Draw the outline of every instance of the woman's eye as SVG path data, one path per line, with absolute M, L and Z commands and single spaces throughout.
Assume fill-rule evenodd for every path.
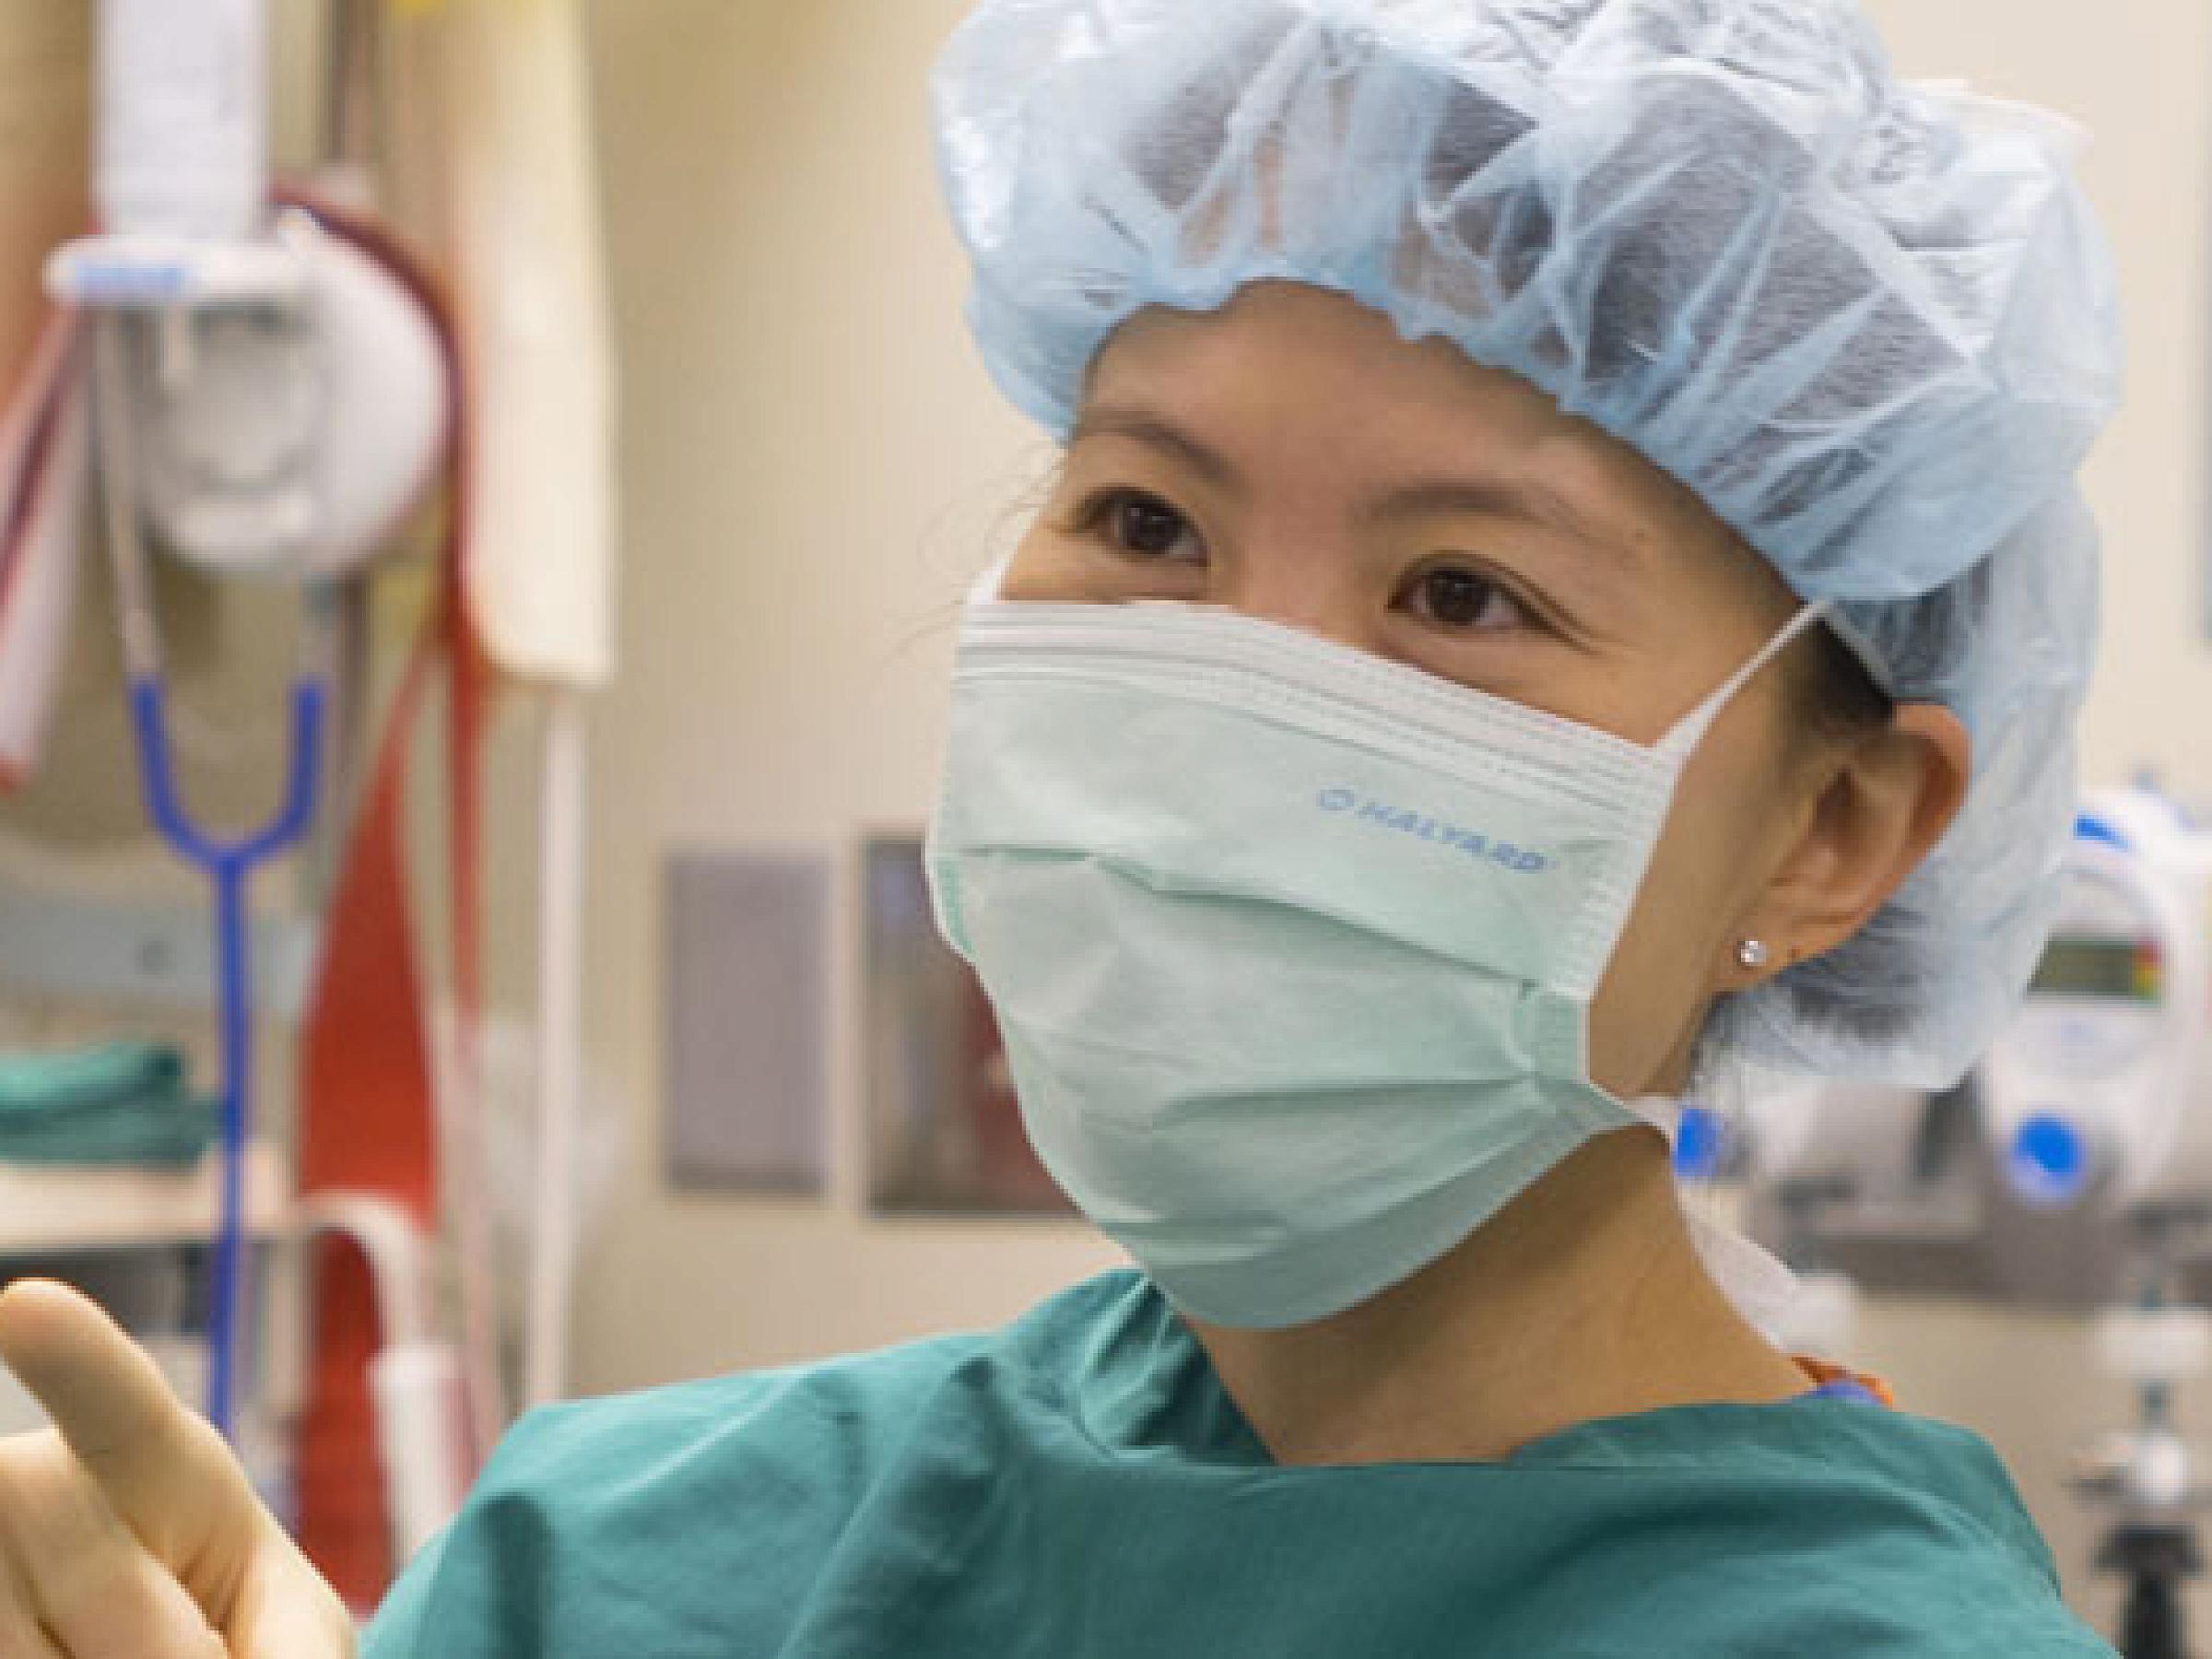
M 1135 556 L 1154 559 L 1199 553 L 1197 533 L 1185 516 L 1159 498 L 1135 491 L 1114 491 L 1096 503 L 1090 515 L 1109 543 L 1119 551 Z
M 1490 629 L 1517 627 L 1530 620 L 1526 609 L 1501 584 L 1474 570 L 1446 566 L 1421 574 L 1412 588 L 1412 600 L 1418 614 L 1442 626 L 1459 629 Z

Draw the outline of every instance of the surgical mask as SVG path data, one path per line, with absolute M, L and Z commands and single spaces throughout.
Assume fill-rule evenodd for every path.
M 993 577 L 965 614 L 954 682 L 949 753 L 926 858 L 939 927 L 978 973 L 996 1014 L 1028 1132 L 1043 1163 L 1076 1205 L 1191 1315 L 1224 1326 L 1275 1329 L 1323 1319 L 1376 1296 L 1448 1252 L 1594 1135 L 1647 1123 L 1672 1135 L 1674 1101 L 1618 1101 L 1589 1079 L 1589 1006 L 1629 917 L 1686 761 L 1727 701 L 1820 612 L 1810 608 L 1651 748 L 1287 627 L 1212 606 L 1001 602 Z M 1709 1264 L 1739 1300 L 1773 1300 L 1779 1265 L 1693 1222 Z

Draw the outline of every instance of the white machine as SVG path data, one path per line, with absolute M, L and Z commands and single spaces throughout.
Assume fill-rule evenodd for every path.
M 47 271 L 53 298 L 100 322 L 117 354 L 105 457 L 127 442 L 136 509 L 165 548 L 217 574 L 257 573 L 312 583 L 346 575 L 375 557 L 435 472 L 449 418 L 438 337 L 417 299 L 369 253 L 319 229 L 305 214 L 271 216 L 265 132 L 266 0 L 103 0 L 99 14 L 100 116 L 95 191 L 100 231 L 56 251 Z
M 2212 1316 L 2181 1294 L 2183 1268 L 2201 1255 L 2212 1182 L 2212 837 L 2194 828 L 2173 804 L 2147 788 L 2095 794 L 2081 816 L 2065 872 L 2059 919 L 2022 1008 L 1986 1057 L 1979 1079 L 1982 1123 L 2008 1189 L 2022 1204 L 2047 1211 L 2082 1210 L 2124 1219 L 2131 1243 L 2133 1290 L 2119 1286 L 2096 1327 L 2100 1368 L 2134 1389 L 2137 1419 L 2128 1430 L 2104 1437 L 2079 1463 L 2075 1486 L 2111 1518 L 2098 1564 L 2129 1583 L 2118 1647 L 2131 1659 L 2177 1659 L 2187 1651 L 2182 1586 L 2204 1570 L 2196 1520 L 2211 1499 L 2174 1418 L 2175 1391 L 2212 1368 Z
M 2212 836 L 2191 827 L 2171 802 L 2147 789 L 2126 789 L 2093 794 L 2080 818 L 2065 870 L 2061 916 L 2022 1008 L 1987 1055 L 1978 1081 L 1983 1124 L 2008 1186 L 2022 1202 L 2041 1208 L 2091 1204 L 2122 1214 L 2189 1207 L 2212 1200 L 2212 1044 L 2206 1038 L 2212 994 Z
M 1746 1135 L 1747 1174 L 1755 1184 L 1772 1190 L 1794 1185 L 1894 1192 L 1910 1181 L 1928 1098 L 1918 1090 L 1853 1081 L 1792 1079 L 1781 1082 L 1759 1080 L 1747 1085 L 1742 1109 Z

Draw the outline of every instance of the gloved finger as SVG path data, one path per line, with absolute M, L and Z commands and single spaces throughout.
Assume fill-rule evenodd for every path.
M 72 1659 L 34 1623 L 18 1626 L 4 1617 L 0 1617 L 0 1652 L 12 1656 L 22 1655 L 24 1659 Z
M 23 1655 L 27 1659 L 68 1659 L 41 1627 L 22 1593 L 23 1587 L 11 1573 L 0 1574 L 0 1654 Z
M 141 1548 L 127 1568 L 111 1574 L 89 1594 L 73 1595 L 47 1614 L 45 1624 L 69 1659 L 229 1659 L 229 1649 L 180 1583 Z
M 210 1425 L 178 1403 L 153 1360 L 91 1301 L 62 1285 L 21 1280 L 0 1294 L 0 1357 L 48 1412 L 68 1447 L 120 1520 L 161 1563 L 177 1572 L 209 1618 L 220 1625 L 255 1545 L 272 1525 L 242 1471 Z
M 357 1645 L 353 1623 L 344 1606 L 303 1558 L 294 1553 L 288 1559 L 272 1549 L 259 1557 L 254 1571 L 239 1596 L 233 1617 L 225 1632 L 233 1659 L 352 1659 Z
M 112 1511 L 57 1435 L 46 1433 L 0 1441 L 0 1547 L 6 1559 L 11 1601 L 70 1659 L 222 1659 L 223 1645 L 197 1604 L 169 1570 L 151 1557 Z

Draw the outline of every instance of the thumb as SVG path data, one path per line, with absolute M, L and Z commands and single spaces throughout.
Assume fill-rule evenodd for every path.
M 26 1279 L 0 1291 L 0 1358 L 47 1411 L 66 1445 L 112 1510 L 155 1558 L 180 1578 L 210 1617 L 222 1623 L 244 1563 L 270 1524 L 241 1466 L 208 1423 L 179 1404 L 154 1361 L 87 1297 L 55 1283 Z

